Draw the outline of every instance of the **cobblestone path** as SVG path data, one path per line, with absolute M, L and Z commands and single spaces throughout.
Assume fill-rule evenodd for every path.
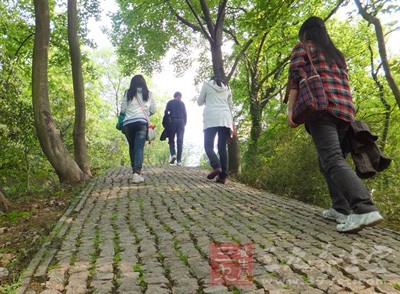
M 354 235 L 341 234 L 335 231 L 335 223 L 323 219 L 319 216 L 321 208 L 280 197 L 231 181 L 224 185 L 206 179 L 207 171 L 195 168 L 162 166 L 164 167 L 145 167 L 144 174 L 147 182 L 137 185 L 131 184 L 129 168 L 115 168 L 94 179 L 78 200 L 66 212 L 50 235 L 48 241 L 33 258 L 23 277 L 18 293 L 74 294 L 85 293 L 145 293 L 153 294 L 174 293 L 178 294 L 205 293 L 400 293 L 400 233 L 377 227 L 366 229 Z M 236 264 L 222 268 L 210 256 L 210 243 L 229 242 L 228 244 L 253 244 L 252 275 L 249 282 L 233 272 L 234 267 L 246 274 L 246 263 L 235 260 Z M 211 273 L 223 274 L 226 284 L 210 285 L 223 280 L 219 274 L 213 277 Z M 209 267 L 210 263 L 215 266 L 212 272 Z

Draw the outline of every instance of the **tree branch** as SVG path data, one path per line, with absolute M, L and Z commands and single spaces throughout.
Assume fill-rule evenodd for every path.
M 193 29 L 193 31 L 198 32 L 202 31 L 201 27 L 197 26 L 188 20 L 179 15 L 179 13 L 175 10 L 170 2 L 171 1 L 167 1 L 168 6 L 171 11 L 181 23 Z M 192 9 L 192 12 L 195 16 L 196 17 L 195 13 Z M 190 3 L 189 6 L 190 8 Z
M 214 27 L 211 17 L 209 9 L 207 4 L 205 0 L 200 0 L 200 2 L 205 20 L 208 30 L 207 36 L 208 36 L 210 42 L 215 42 Z M 201 24 L 200 20 L 195 13 L 195 12 L 189 0 L 186 0 L 187 3 L 192 11 L 193 15 L 194 13 L 200 24 Z M 203 27 L 202 28 L 204 32 L 206 32 Z
M 214 34 L 216 34 L 218 31 L 218 29 L 223 28 L 224 25 L 223 25 L 225 17 L 224 17 L 227 1 L 228 0 L 225 0 L 219 5 L 217 19 L 216 21 Z
M 253 38 L 252 38 L 250 39 L 249 39 L 242 49 L 236 57 L 233 65 L 228 75 L 227 76 L 227 81 L 229 81 L 235 71 L 238 64 L 240 60 L 247 50 L 249 46 L 250 46 L 253 41 Z
M 377 38 L 379 54 L 382 62 L 383 68 L 385 72 L 385 76 L 388 83 L 397 102 L 399 109 L 400 107 L 400 91 L 391 73 L 391 71 L 387 56 L 387 53 L 385 44 L 384 35 L 381 23 L 379 19 L 370 13 L 368 13 L 366 7 L 363 7 L 360 0 L 355 0 L 355 3 L 358 8 L 359 12 L 364 19 L 371 24 L 373 24 L 375 28 L 375 33 Z
M 26 37 L 20 45 L 17 50 L 15 54 L 15 57 L 16 55 L 17 57 L 19 52 L 23 46 L 31 37 L 35 35 L 35 33 L 32 33 Z
M 328 15 L 328 16 L 325 17 L 324 22 L 329 19 L 329 18 L 335 14 L 340 7 L 345 1 L 346 0 L 339 0 L 335 7 L 332 9 Z

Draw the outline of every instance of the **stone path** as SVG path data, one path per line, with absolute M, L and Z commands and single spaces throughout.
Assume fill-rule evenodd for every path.
M 112 169 L 95 179 L 63 216 L 41 249 L 33 258 L 23 277 L 18 293 L 70 294 L 89 293 L 144 293 L 148 294 L 235 293 L 400 293 L 400 233 L 377 227 L 363 230 L 359 234 L 347 235 L 335 232 L 335 223 L 324 220 L 319 216 L 320 208 L 283 198 L 230 181 L 223 185 L 206 179 L 207 171 L 195 168 L 162 166 L 164 167 L 146 167 L 144 171 L 146 182 L 138 185 L 131 184 L 129 168 Z M 223 257 L 231 257 L 226 264 L 217 260 L 222 246 L 219 242 L 227 242 L 231 245 L 252 243 L 253 252 L 245 251 L 243 246 L 234 252 L 224 252 Z M 210 250 L 210 244 L 216 244 L 217 251 Z M 250 276 L 239 276 L 234 269 Z M 237 259 L 239 252 L 244 259 Z M 209 264 L 215 266 L 211 271 Z

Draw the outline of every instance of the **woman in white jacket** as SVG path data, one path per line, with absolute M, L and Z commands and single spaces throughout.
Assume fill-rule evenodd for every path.
M 210 164 L 213 169 L 207 176 L 208 179 L 213 179 L 217 176 L 217 182 L 224 184 L 228 175 L 227 171 L 228 165 L 228 159 L 226 147 L 228 138 L 229 138 L 233 127 L 232 106 L 233 105 L 231 92 L 228 86 L 217 77 L 213 76 L 209 81 L 204 82 L 199 96 L 197 102 L 199 106 L 205 105 L 203 116 L 204 144 L 205 151 L 209 159 Z M 217 143 L 219 158 L 218 157 L 214 150 L 214 141 L 217 133 L 218 135 L 218 143 Z
M 125 113 L 125 118 L 123 122 L 123 126 L 125 135 L 129 144 L 129 151 L 132 169 L 133 173 L 132 178 L 132 183 L 137 183 L 144 182 L 144 179 L 141 174 L 144 155 L 144 146 L 146 141 L 148 129 L 148 122 L 147 117 L 149 117 L 156 112 L 156 104 L 153 98 L 152 92 L 149 91 L 145 80 L 142 75 L 134 75 L 131 81 L 129 89 L 125 91 L 124 97 L 121 104 L 121 113 Z

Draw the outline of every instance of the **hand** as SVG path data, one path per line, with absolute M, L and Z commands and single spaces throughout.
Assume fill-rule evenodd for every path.
M 292 115 L 292 110 L 288 110 L 288 123 L 291 128 L 296 128 L 300 125 L 299 124 L 295 124 L 297 123 L 293 122 Z

